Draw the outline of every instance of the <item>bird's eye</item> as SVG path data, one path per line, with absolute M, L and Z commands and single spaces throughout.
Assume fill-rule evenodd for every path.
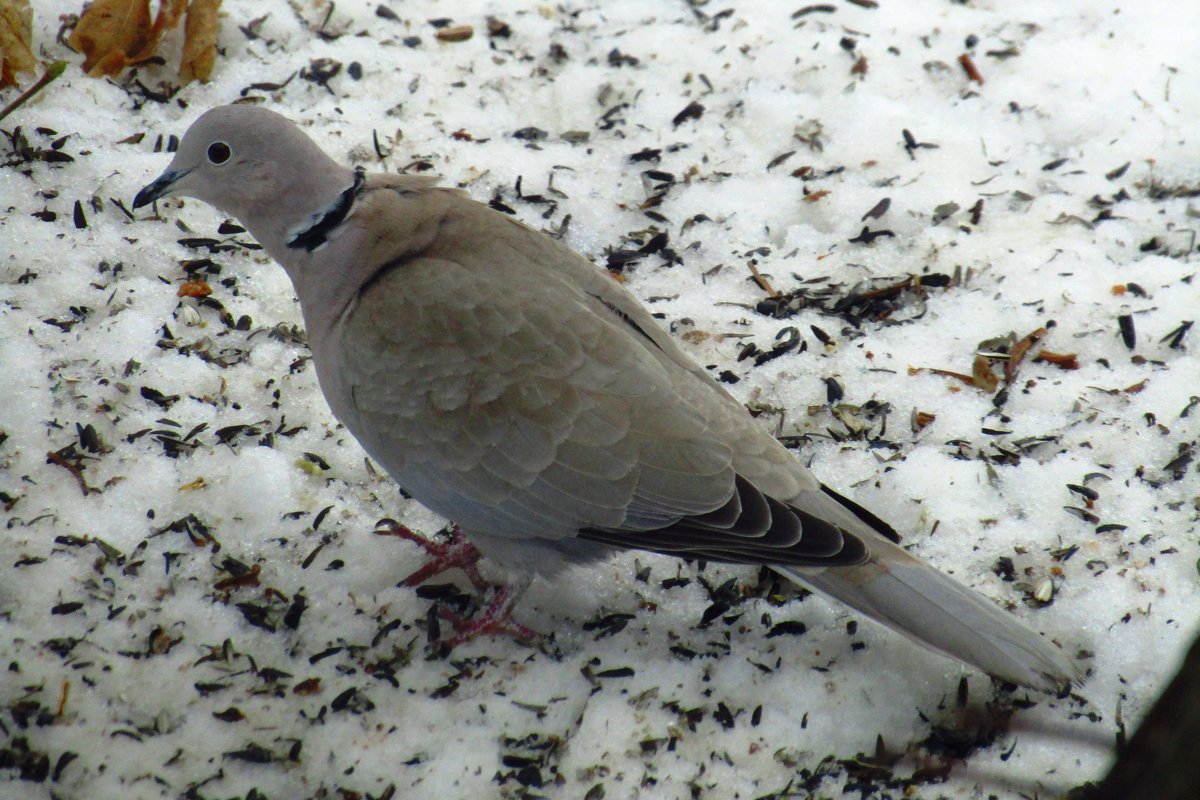
M 232 154 L 230 146 L 226 143 L 222 141 L 217 141 L 210 144 L 207 150 L 207 157 L 210 163 L 214 165 L 221 165 L 228 161 Z

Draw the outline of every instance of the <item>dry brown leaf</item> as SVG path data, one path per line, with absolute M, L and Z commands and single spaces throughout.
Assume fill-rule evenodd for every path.
M 1010 351 L 1010 357 L 1004 366 L 1005 379 L 1006 383 L 1013 383 L 1021 363 L 1029 353 L 1030 349 L 1048 334 L 1047 328 L 1040 327 L 1024 337 L 1013 346 Z
M 914 410 L 912 418 L 912 427 L 914 432 L 921 430 L 936 420 L 936 415 L 925 411 Z
M 1078 357 L 1076 353 L 1058 353 L 1043 349 L 1034 360 L 1040 362 L 1046 362 L 1065 370 L 1074 370 L 1079 369 Z
M 96 0 L 82 15 L 68 39 L 68 45 L 73 49 L 84 54 L 86 58 L 81 68 L 90 75 L 114 74 L 127 64 L 127 54 L 140 49 L 150 29 L 149 0 Z
M 911 377 L 924 372 L 956 379 L 971 386 L 976 386 L 976 379 L 970 375 L 943 369 L 930 367 L 926 368 L 908 366 L 908 373 Z M 957 387 L 952 387 L 951 391 L 957 391 Z
M 219 27 L 218 13 L 222 0 L 191 0 L 187 10 L 183 54 L 179 71 L 181 79 L 186 83 L 196 79 L 207 83 L 215 61 L 217 36 Z
M 38 62 L 31 49 L 32 41 L 32 10 L 28 0 L 0 0 L 0 89 L 17 85 L 15 74 L 25 72 L 36 72 Z
M 197 297 L 202 298 L 211 295 L 213 291 L 210 285 L 203 280 L 198 279 L 187 281 L 181 285 L 177 292 L 177 297 Z
M 141 63 L 155 56 L 163 31 L 177 25 L 188 0 L 160 0 L 158 12 L 152 22 L 150 18 L 150 0 L 96 0 L 82 15 L 68 40 L 71 48 L 86 55 L 82 68 L 90 77 L 113 76 L 126 67 Z
M 999 377 L 993 372 L 987 357 L 982 355 L 976 355 L 973 365 L 972 378 L 975 386 L 988 392 L 993 392 L 999 387 Z

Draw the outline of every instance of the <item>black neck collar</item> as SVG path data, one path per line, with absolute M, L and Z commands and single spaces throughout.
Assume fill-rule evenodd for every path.
M 361 192 L 365 183 L 365 171 L 360 167 L 355 170 L 354 183 L 342 193 L 327 211 L 317 216 L 312 225 L 297 233 L 286 243 L 287 247 L 297 249 L 302 248 L 310 253 L 327 242 L 327 235 L 344 221 L 352 208 L 355 199 Z

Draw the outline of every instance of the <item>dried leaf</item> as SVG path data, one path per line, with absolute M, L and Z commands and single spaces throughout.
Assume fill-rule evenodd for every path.
M 179 71 L 181 79 L 185 82 L 197 80 L 207 83 L 215 61 L 217 36 L 219 27 L 218 13 L 222 0 L 191 0 L 187 12 L 183 53 Z
M 999 378 L 992 370 L 989 361 L 986 356 L 980 355 L 976 355 L 973 365 L 973 385 L 988 392 L 996 391 L 999 385 Z
M 1040 327 L 1024 337 L 1013 346 L 1010 351 L 1010 357 L 1004 366 L 1005 378 L 1006 383 L 1012 383 L 1015 378 L 1021 363 L 1028 354 L 1030 349 L 1049 333 L 1045 327 Z
M 177 297 L 195 297 L 202 298 L 211 295 L 213 290 L 209 284 L 201 279 L 185 281 L 177 291 Z
M 1043 349 L 1034 360 L 1038 362 L 1046 362 L 1065 370 L 1074 370 L 1079 369 L 1079 365 L 1076 353 L 1058 353 Z
M 163 31 L 178 24 L 188 0 L 160 0 L 158 13 L 151 23 L 149 0 L 96 0 L 82 15 L 67 42 L 71 48 L 86 55 L 82 68 L 91 77 L 113 76 L 125 68 L 145 61 L 155 56 Z
M 908 369 L 908 375 L 914 376 L 924 372 L 928 372 L 933 374 L 956 379 L 973 386 L 975 385 L 975 380 L 972 376 L 957 372 L 932 367 L 926 368 L 909 366 Z
M 127 54 L 141 47 L 150 28 L 148 0 L 97 0 L 82 15 L 67 42 L 71 48 L 86 55 L 82 69 L 93 77 L 105 74 L 115 74 L 127 64 Z
M 36 72 L 38 62 L 32 52 L 32 11 L 28 0 L 0 0 L 0 88 L 17 86 L 15 75 L 22 72 Z

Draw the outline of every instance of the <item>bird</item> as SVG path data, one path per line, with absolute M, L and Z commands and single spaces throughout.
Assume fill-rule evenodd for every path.
M 626 287 L 568 245 L 427 176 L 375 173 L 339 164 L 287 117 L 259 105 L 235 104 L 209 108 L 190 125 L 165 171 L 136 194 L 135 209 L 175 194 L 195 198 L 238 220 L 289 276 L 299 300 L 318 381 L 333 414 L 408 495 L 457 526 L 450 544 L 425 544 L 435 558 L 409 582 L 458 565 L 482 586 L 475 563 L 482 555 L 521 581 L 603 561 L 624 548 L 732 564 L 764 565 L 789 580 L 833 598 L 918 643 L 1009 683 L 1058 693 L 1081 681 L 1081 671 L 1062 649 L 987 598 L 905 551 L 895 530 L 876 515 L 826 486 L 679 346 Z M 502 629 L 521 592 L 501 587 L 481 621 L 453 620 L 463 636 Z

